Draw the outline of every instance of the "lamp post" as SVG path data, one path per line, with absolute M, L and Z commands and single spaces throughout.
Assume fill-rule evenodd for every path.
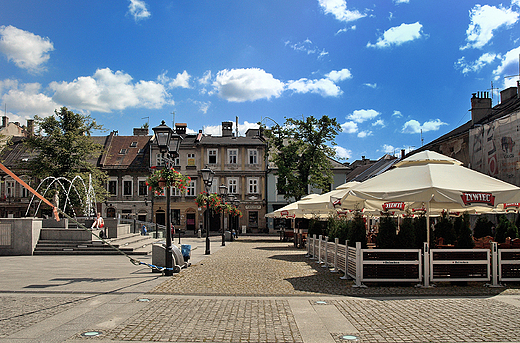
M 213 170 L 209 169 L 207 164 L 205 168 L 200 170 L 205 187 L 205 190 L 208 195 L 209 193 L 209 188 L 211 187 L 214 175 L 215 174 Z M 209 218 L 209 203 L 206 203 L 206 211 L 205 215 L 206 229 L 206 246 L 205 255 L 209 255 L 210 253 L 210 246 L 209 231 L 210 227 Z
M 222 184 L 223 185 L 219 186 L 219 192 L 221 196 L 221 200 L 224 204 L 227 193 L 228 190 L 226 185 Z M 225 246 L 225 239 L 224 220 L 224 212 L 222 209 L 222 246 Z
M 179 135 L 173 132 L 171 128 L 166 125 L 164 119 L 160 125 L 151 129 L 154 131 L 156 142 L 162 155 L 162 158 L 165 163 L 164 168 L 170 168 L 178 154 L 180 143 L 183 138 Z M 166 198 L 166 242 L 165 269 L 164 276 L 173 276 L 173 270 L 172 241 L 170 226 L 171 228 L 171 219 L 170 186 L 166 186 L 165 192 Z

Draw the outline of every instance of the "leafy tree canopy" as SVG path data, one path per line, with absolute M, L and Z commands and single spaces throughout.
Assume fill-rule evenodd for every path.
M 270 161 L 274 163 L 278 170 L 278 176 L 277 191 L 287 199 L 293 198 L 299 200 L 306 195 L 310 186 L 325 192 L 329 191 L 329 186 L 333 181 L 332 165 L 328 159 L 337 156 L 334 147 L 335 143 L 334 139 L 341 130 L 341 126 L 337 123 L 336 119 L 324 116 L 319 119 L 310 116 L 301 120 L 288 118 L 283 126 L 277 124 L 271 128 L 261 127 L 268 141 L 270 149 Z
M 98 124 L 88 115 L 80 114 L 69 111 L 65 106 L 56 111 L 54 115 L 43 118 L 35 116 L 36 131 L 34 135 L 28 139 L 27 145 L 34 150 L 36 154 L 28 166 L 31 175 L 40 179 L 48 177 L 65 177 L 71 180 L 77 175 L 81 175 L 87 186 L 90 173 L 98 200 L 103 200 L 106 191 L 104 185 L 107 175 L 88 160 L 98 157 L 104 146 L 95 143 L 90 136 L 94 130 L 102 130 L 102 126 Z

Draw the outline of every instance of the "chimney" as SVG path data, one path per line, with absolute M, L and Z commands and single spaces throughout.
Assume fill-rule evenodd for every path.
M 133 135 L 136 136 L 147 136 L 149 132 L 148 128 L 133 128 Z
M 233 123 L 231 122 L 222 122 L 222 137 L 232 137 L 233 135 L 232 129 Z
M 28 136 L 30 137 L 34 136 L 34 120 L 32 119 L 28 119 L 27 122 L 27 128 Z
M 9 118 L 6 116 L 2 116 L 2 127 L 7 127 L 7 126 L 9 122 Z
M 509 100 L 513 98 L 517 98 L 518 89 L 517 91 L 518 85 L 515 87 L 510 87 L 501 91 L 500 93 L 501 103 L 504 103 Z
M 176 123 L 175 126 L 175 132 L 178 134 L 186 134 L 187 126 L 187 124 L 185 123 Z
M 480 122 L 487 116 L 491 113 L 492 104 L 492 100 L 489 96 L 489 92 L 479 92 L 472 94 L 471 102 L 472 124 L 474 125 Z
M 401 159 L 404 159 L 405 155 L 405 149 L 401 149 Z

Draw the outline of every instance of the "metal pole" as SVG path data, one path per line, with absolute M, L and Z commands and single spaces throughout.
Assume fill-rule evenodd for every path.
M 206 211 L 205 215 L 206 221 L 205 226 L 206 224 L 206 246 L 205 255 L 209 255 L 210 253 L 210 248 L 209 229 L 210 227 L 209 222 L 209 203 L 206 203 Z M 206 186 L 206 193 L 208 193 L 208 188 L 210 188 Z
M 220 245 L 225 246 L 225 238 L 224 221 L 224 212 L 222 209 L 222 215 L 221 213 L 222 217 L 222 244 Z
M 170 187 L 167 185 L 165 195 L 166 193 L 166 205 L 167 209 L 166 218 L 166 260 L 166 265 L 165 276 L 173 276 L 173 263 L 171 235 L 171 225 L 170 214 L 171 210 L 170 197 Z

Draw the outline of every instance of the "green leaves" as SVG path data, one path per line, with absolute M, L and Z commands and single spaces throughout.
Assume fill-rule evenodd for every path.
M 277 124 L 269 129 L 262 127 L 269 144 L 270 161 L 276 165 L 278 177 L 277 191 L 287 199 L 293 198 L 299 200 L 308 193 L 309 187 L 320 189 L 324 192 L 329 191 L 329 186 L 333 181 L 332 167 L 329 158 L 335 158 L 334 140 L 341 129 L 335 118 L 324 116 L 319 119 L 310 116 L 301 120 L 288 118 L 283 126 Z

